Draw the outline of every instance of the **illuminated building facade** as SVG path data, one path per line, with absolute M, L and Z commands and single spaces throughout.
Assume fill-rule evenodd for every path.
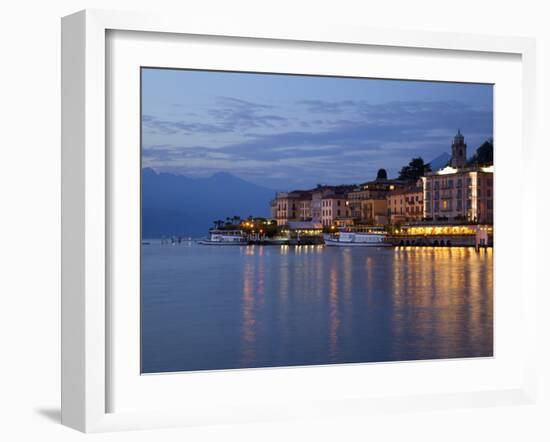
M 424 202 L 423 217 L 428 220 L 440 220 L 463 221 L 491 224 L 493 223 L 493 180 L 494 170 L 493 166 L 486 167 L 468 166 L 466 160 L 466 145 L 460 130 L 455 137 L 452 146 L 452 157 L 450 165 L 441 170 L 427 173 L 422 179 L 423 185 L 423 198 Z
M 344 194 L 329 194 L 322 197 L 321 202 L 321 224 L 325 227 L 329 227 L 335 224 L 336 219 L 349 218 L 349 207 L 346 195 Z
M 306 196 L 304 192 L 296 191 L 292 192 L 281 192 L 277 193 L 275 199 L 271 202 L 272 210 L 272 216 L 276 221 L 278 226 L 286 225 L 291 220 L 300 220 L 301 202 Z
M 437 172 L 427 174 L 423 179 L 424 203 L 424 218 L 436 220 L 447 219 L 491 224 L 493 220 L 493 166 L 485 168 L 472 168 L 456 169 L 449 167 Z
M 313 189 L 278 193 L 271 205 L 271 214 L 279 226 L 287 225 L 289 221 L 309 221 L 320 224 L 324 227 L 357 228 L 426 221 L 439 222 L 493 224 L 493 166 L 483 167 L 469 164 L 467 158 L 467 146 L 459 129 L 452 142 L 452 156 L 448 166 L 438 171 L 428 172 L 416 183 L 411 185 L 410 181 L 404 181 L 388 179 L 385 169 L 380 169 L 375 180 L 356 186 L 345 185 L 337 186 L 319 186 Z
M 404 222 L 421 221 L 424 216 L 424 201 L 423 203 L 424 194 L 422 184 L 422 180 L 418 184 L 393 190 L 388 193 L 387 198 L 387 211 L 390 224 L 399 224 Z
M 279 226 L 287 225 L 290 221 L 310 221 L 330 226 L 338 219 L 349 217 L 349 209 L 347 199 L 347 194 L 352 190 L 353 186 L 319 186 L 318 188 L 307 190 L 298 190 L 290 192 L 279 192 L 271 203 L 271 210 L 272 218 L 276 220 Z
M 322 214 L 322 201 L 323 197 L 333 192 L 335 188 L 327 186 L 319 186 L 318 188 L 311 190 L 311 220 L 314 222 L 321 222 Z
M 387 175 L 385 169 L 379 169 L 376 180 L 364 183 L 359 188 L 352 191 L 348 195 L 350 214 L 357 224 L 374 226 L 387 224 L 388 220 L 388 216 L 387 196 L 390 192 L 403 187 L 405 183 L 395 180 L 387 179 Z

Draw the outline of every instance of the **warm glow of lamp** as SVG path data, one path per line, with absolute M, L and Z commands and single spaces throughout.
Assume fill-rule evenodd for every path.
M 450 166 L 448 166 L 443 169 L 438 171 L 437 172 L 438 175 L 442 175 L 453 174 L 457 172 L 457 169 L 454 168 Z

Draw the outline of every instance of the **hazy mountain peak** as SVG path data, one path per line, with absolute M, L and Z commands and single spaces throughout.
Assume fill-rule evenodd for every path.
M 241 179 L 228 172 L 224 171 L 218 171 L 210 176 L 210 178 L 219 179 Z
M 451 155 L 447 152 L 443 152 L 438 156 L 430 161 L 429 163 L 433 172 L 439 170 L 443 168 L 448 164 L 451 159 Z
M 206 235 L 214 220 L 223 219 L 229 216 L 270 216 L 270 202 L 275 192 L 242 179 L 228 172 L 218 172 L 209 177 L 201 178 L 191 178 L 170 173 L 156 173 L 151 169 L 144 168 L 142 172 L 142 196 L 143 236 L 148 237 L 177 234 L 200 236 Z

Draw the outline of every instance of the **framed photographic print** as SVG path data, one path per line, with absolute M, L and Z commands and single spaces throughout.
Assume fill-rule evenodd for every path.
M 493 212 L 493 85 L 220 71 L 183 70 L 143 67 L 141 71 L 141 201 L 142 213 L 141 286 L 141 373 L 145 373 L 493 356 Z M 477 146 L 470 156 L 467 144 Z
M 526 240 L 526 221 L 535 217 L 532 193 L 517 185 L 532 161 L 533 42 L 527 39 L 316 27 L 273 29 L 242 24 L 179 23 L 168 18 L 87 10 L 63 19 L 63 423 L 84 431 L 352 414 L 432 407 L 457 407 L 530 402 L 535 389 L 531 350 L 535 293 L 530 257 L 535 244 Z

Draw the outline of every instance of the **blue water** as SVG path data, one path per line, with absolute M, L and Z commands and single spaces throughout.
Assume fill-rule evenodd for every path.
M 477 251 L 471 248 L 334 248 L 318 246 L 284 247 L 272 246 L 205 246 L 185 242 L 179 245 L 161 245 L 158 240 L 142 247 L 142 373 L 342 363 L 493 356 L 493 262 L 492 249 Z

